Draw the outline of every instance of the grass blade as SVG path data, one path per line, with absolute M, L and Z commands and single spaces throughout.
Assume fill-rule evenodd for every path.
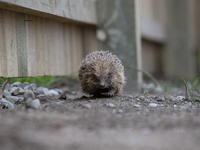
M 184 78 L 181 79 L 184 81 L 186 91 L 185 96 L 185 98 L 188 98 L 189 97 L 188 88 L 186 81 L 185 82 Z
M 0 90 L 0 93 L 4 95 L 6 99 L 7 98 L 14 106 L 19 107 L 23 107 L 18 105 L 17 105 L 9 98 Z
M 200 101 L 200 98 L 196 97 L 192 97 L 192 99 Z
M 130 69 L 131 69 L 141 72 L 151 79 L 156 85 L 157 86 L 161 87 L 161 86 L 158 82 L 151 74 L 146 71 L 133 67 L 125 66 L 125 68 Z
M 199 78 L 196 78 L 193 83 L 191 87 L 190 92 L 191 92 L 195 89 L 198 84 Z
M 151 87 L 147 89 L 143 94 L 143 96 L 144 96 L 149 93 L 149 92 L 151 88 Z

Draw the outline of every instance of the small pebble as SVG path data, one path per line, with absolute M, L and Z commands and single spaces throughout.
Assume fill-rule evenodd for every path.
M 122 109 L 118 109 L 117 112 L 118 113 L 120 114 L 124 112 L 124 110 Z
M 25 92 L 22 88 L 18 87 L 13 87 L 10 92 L 12 96 L 21 95 L 23 95 Z
M 0 105 L 5 106 L 3 107 L 10 109 L 8 110 L 13 110 L 15 107 L 11 102 L 6 100 L 7 99 L 2 98 L 0 101 Z
M 48 88 L 44 87 L 38 87 L 37 90 L 40 94 L 44 94 L 48 92 L 50 90 Z
M 144 103 L 149 103 L 150 101 L 150 99 L 146 99 L 145 97 Z
M 91 105 L 89 104 L 80 104 L 80 106 L 82 106 L 84 108 L 91 109 Z
M 36 98 L 41 99 L 39 98 L 44 98 L 46 96 L 43 94 L 39 94 L 41 95 L 37 95 Z
M 180 109 L 182 110 L 186 110 L 187 109 L 186 106 L 181 106 Z
M 31 100 L 34 100 L 35 99 L 35 95 L 34 94 L 31 90 L 27 90 L 26 92 L 25 90 L 24 96 L 23 94 L 24 100 L 29 100 L 27 99 Z
M 23 97 L 11 96 L 7 96 L 7 98 L 4 98 L 9 101 L 9 98 L 12 102 L 16 103 L 20 101 L 23 101 L 25 99 Z
M 37 87 L 35 83 L 31 83 L 33 84 L 28 85 L 32 87 L 33 91 L 36 91 L 37 89 Z
M 67 98 L 66 93 L 62 93 L 59 98 L 60 99 L 65 99 L 66 101 Z
M 40 93 L 36 91 L 33 91 L 34 95 L 36 96 L 40 95 Z
M 136 104 L 134 105 L 133 106 L 133 107 L 138 108 L 140 108 L 140 105 Z
M 29 104 L 30 107 L 36 109 L 40 108 L 41 104 L 40 106 L 40 102 L 39 99 L 34 99 L 36 100 L 32 100 Z
M 181 99 L 181 101 L 186 99 L 185 98 L 184 96 L 177 96 L 176 100 L 180 101 Z
M 93 101 L 92 100 L 88 100 L 88 102 L 92 103 Z
M 23 83 L 20 82 L 16 82 L 11 85 L 14 87 L 20 87 L 18 86 Z
M 115 104 L 109 103 L 106 105 L 111 108 L 115 108 L 117 106 L 113 105 Z
M 50 95 L 58 95 L 60 94 L 56 91 L 54 90 L 50 90 L 45 94 Z
M 33 91 L 34 90 L 32 86 L 28 85 L 24 87 L 25 92 L 26 90 L 30 90 Z
M 177 105 L 174 105 L 174 108 L 177 108 Z
M 11 93 L 6 90 L 4 90 L 4 95 L 7 96 L 11 96 Z
M 23 86 L 26 86 L 30 84 L 27 82 L 22 83 L 25 85 Z
M 126 101 L 130 101 L 130 99 L 125 99 Z
M 52 102 L 54 103 L 50 103 L 49 106 L 53 107 L 62 106 L 64 104 L 61 102 Z
M 59 89 L 53 89 L 56 91 L 60 94 L 63 94 L 63 90 Z
M 161 97 L 157 99 L 157 101 L 162 102 L 166 101 L 165 100 L 165 98 L 163 97 Z
M 158 105 L 155 103 L 151 103 L 150 102 L 149 107 L 154 108 L 156 108 Z
M 162 89 L 160 86 L 156 86 L 158 87 L 154 88 L 154 91 L 157 93 L 164 93 L 163 87 Z
M 190 102 L 186 105 L 189 107 L 193 106 L 192 105 L 192 103 Z
M 129 95 L 128 98 L 133 99 L 133 96 Z
M 144 96 L 140 96 L 139 98 L 140 100 L 144 100 L 146 98 Z M 138 99 L 137 98 L 137 100 L 138 100 Z

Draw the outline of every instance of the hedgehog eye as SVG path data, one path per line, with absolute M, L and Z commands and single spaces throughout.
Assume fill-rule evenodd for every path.
M 84 71 L 85 69 L 83 66 L 82 70 Z
M 107 78 L 110 79 L 110 75 L 108 74 Z

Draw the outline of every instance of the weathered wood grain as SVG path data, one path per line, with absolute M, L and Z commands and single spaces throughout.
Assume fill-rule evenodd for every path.
M 167 31 L 166 52 L 166 60 L 165 73 L 167 77 L 172 78 L 179 78 L 183 77 L 187 79 L 193 79 L 196 75 L 195 55 L 194 54 L 195 47 L 194 32 L 194 11 L 193 0 L 187 1 L 189 0 L 169 0 L 167 4 L 168 8 L 168 22 Z
M 83 26 L 82 30 L 83 34 L 82 39 L 83 37 L 83 49 L 84 49 L 83 53 L 83 57 L 84 57 L 88 54 L 94 51 L 97 51 L 98 50 L 98 46 L 96 38 L 96 26 L 90 26 L 92 27 L 84 26 Z
M 26 39 L 27 55 L 27 60 L 28 76 L 31 77 L 35 77 L 37 75 L 36 72 L 36 65 L 35 48 L 35 44 L 34 27 L 34 23 L 33 16 L 27 15 L 25 15 L 25 23 L 26 35 Z
M 63 35 L 64 51 L 64 57 L 65 67 L 63 69 L 65 70 L 65 74 L 68 75 L 72 74 L 71 67 L 71 63 L 72 65 L 71 60 L 71 50 L 70 37 L 71 39 L 70 34 L 70 26 L 72 25 L 65 23 L 63 23 Z
M 137 89 L 141 87 L 142 77 L 141 73 L 138 73 L 135 68 L 141 69 L 141 45 L 140 31 L 138 28 L 138 12 L 137 8 L 138 4 L 138 0 L 117 0 L 113 1 L 103 0 L 98 0 L 98 5 L 97 9 L 98 15 L 98 25 L 99 29 L 106 33 L 107 37 L 105 40 L 99 41 L 99 49 L 111 51 L 121 59 L 122 63 L 125 67 L 125 75 L 128 81 L 125 90 L 130 92 Z
M 0 77 L 7 76 L 7 55 L 5 42 L 5 38 L 2 38 L 5 36 L 4 23 L 4 19 L 2 10 L 0 8 L 0 37 L 1 35 L 0 42 Z
M 42 26 L 42 31 L 43 47 L 43 55 L 44 53 L 43 57 L 44 61 L 43 60 L 44 70 L 44 75 L 47 76 L 51 75 L 51 65 L 50 67 L 51 63 L 49 63 L 53 60 L 50 59 L 50 50 L 49 52 L 50 46 L 50 35 L 49 31 L 50 33 L 49 25 L 50 23 L 48 19 L 42 18 L 41 22 Z
M 4 39 L 7 55 L 7 77 L 18 77 L 18 61 L 17 50 L 16 27 L 16 18 L 15 13 L 10 11 L 4 10 L 3 11 L 3 16 L 4 28 L 3 26 L 4 32 Z
M 6 9 L 7 9 L 18 12 L 22 12 L 24 13 L 47 18 L 53 18 L 58 20 L 67 21 L 74 21 L 79 22 L 92 24 L 96 24 L 97 23 L 96 16 L 96 1 L 92 0 L 0 0 L 0 7 Z
M 43 76 L 44 74 L 44 40 L 42 34 L 43 34 L 42 25 L 42 18 L 36 17 L 33 18 L 34 26 L 35 42 L 35 51 L 36 63 L 35 67 L 37 75 L 38 76 Z
M 78 68 L 83 58 L 83 54 L 93 50 L 96 45 L 95 28 L 93 25 L 84 26 L 72 23 L 58 21 L 16 12 L 0 9 L 0 36 L 3 38 L 0 38 L 0 53 L 1 51 L 0 60 L 0 76 L 5 77 L 22 77 L 49 76 L 47 75 L 56 76 L 77 75 Z M 82 44 L 86 42 L 86 44 Z
M 28 76 L 27 59 L 27 50 L 26 37 L 25 20 L 25 14 L 19 13 L 15 13 L 16 19 L 16 39 L 17 45 L 18 67 L 18 76 L 21 77 L 26 77 Z
M 71 58 L 71 62 L 72 64 L 71 67 L 72 75 L 77 75 L 78 69 L 78 67 L 81 61 L 80 61 L 82 58 L 81 45 L 79 44 L 81 44 L 80 40 L 81 36 L 80 38 L 81 35 L 79 30 L 77 26 L 73 25 L 71 27 L 70 37 L 71 49 L 72 52 L 71 55 L 72 60 Z

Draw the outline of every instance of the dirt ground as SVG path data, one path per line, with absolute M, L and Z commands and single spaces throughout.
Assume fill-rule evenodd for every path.
M 61 150 L 65 149 L 70 150 L 103 150 L 127 150 L 125 149 L 150 150 L 186 150 L 190 149 L 195 150 L 200 150 L 200 101 L 173 100 L 169 94 L 165 99 L 165 101 L 158 101 L 158 98 L 164 96 L 161 94 L 149 94 L 143 98 L 142 93 L 126 94 L 110 98 L 92 98 L 84 97 L 80 91 L 80 87 L 76 86 L 77 90 L 74 88 L 72 92 L 68 91 L 66 93 L 67 99 L 59 99 L 59 96 L 48 96 L 40 99 L 42 106 L 39 110 L 20 108 L 14 111 L 10 111 L 3 109 L 0 110 L 0 150 L 8 150 L 12 149 L 19 150 L 27 149 L 25 150 Z M 155 108 L 150 106 L 151 102 L 157 104 Z M 62 85 L 61 89 L 67 89 L 66 85 Z M 59 87 L 59 85 L 55 85 L 54 86 Z

